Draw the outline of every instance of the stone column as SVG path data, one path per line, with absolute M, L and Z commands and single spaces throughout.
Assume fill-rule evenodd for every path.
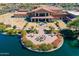
M 39 17 L 39 12 L 38 15 Z
M 45 18 L 45 22 L 48 22 L 46 20 Z
M 46 12 L 45 15 L 46 17 Z
M 35 15 L 36 17 L 36 12 Z
M 50 17 L 50 23 L 52 19 Z
M 38 17 L 38 21 L 39 23 L 39 19 Z

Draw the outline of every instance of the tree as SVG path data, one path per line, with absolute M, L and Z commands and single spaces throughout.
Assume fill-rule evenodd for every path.
M 52 32 L 52 30 L 45 30 L 47 29 L 44 30 L 46 34 L 51 34 Z
M 10 35 L 18 35 L 18 30 L 14 29 L 9 29 L 8 31 L 7 29 L 7 34 Z
M 22 37 L 25 36 L 26 36 L 26 32 L 27 31 L 23 30 L 21 32 Z
M 6 25 L 2 23 L 0 23 L 0 32 L 2 32 L 6 29 Z
M 77 17 L 76 20 L 70 21 L 67 25 L 72 28 L 73 26 L 75 30 L 79 30 L 79 17 Z
M 31 16 L 26 16 L 25 20 L 29 22 L 31 21 Z
M 69 28 L 73 30 L 74 29 L 75 38 L 77 38 L 79 35 L 78 36 L 79 32 L 79 17 L 76 17 L 76 19 L 72 21 L 70 21 L 67 25 Z
M 12 27 L 14 28 L 12 29 L 16 29 L 16 25 Z

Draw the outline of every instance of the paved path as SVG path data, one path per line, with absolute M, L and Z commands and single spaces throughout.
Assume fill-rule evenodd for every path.
M 42 26 L 40 26 L 38 30 L 40 32 L 37 34 L 41 35 L 44 35 L 44 27 Z
M 34 44 L 38 44 L 45 43 L 49 44 L 53 42 L 57 39 L 57 36 L 54 36 L 52 37 L 44 33 L 44 31 L 45 25 L 43 25 L 39 27 L 38 30 L 38 34 L 33 34 L 34 36 L 33 37 L 29 37 L 30 35 L 31 34 L 27 34 L 26 37 L 27 37 L 29 41 L 30 39 L 33 43 L 34 41 Z M 36 40 L 37 36 L 38 37 L 41 36 L 42 36 L 46 38 L 43 42 L 42 40 L 41 42 Z

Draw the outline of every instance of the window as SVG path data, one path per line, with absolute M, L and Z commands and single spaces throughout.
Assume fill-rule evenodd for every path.
M 36 19 L 36 22 L 38 22 L 38 19 Z
M 48 16 L 48 13 L 46 13 L 46 16 Z
M 34 19 L 31 20 L 34 22 Z
M 45 16 L 45 13 L 39 13 L 39 16 Z
M 38 16 L 38 13 L 36 13 L 36 16 Z
M 49 22 L 49 19 L 46 19 L 47 22 Z

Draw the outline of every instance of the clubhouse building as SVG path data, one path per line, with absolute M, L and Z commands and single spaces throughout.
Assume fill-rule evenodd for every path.
M 25 17 L 30 19 L 27 21 L 34 22 L 50 22 L 57 19 L 63 19 L 68 18 L 67 15 L 68 17 L 68 12 L 64 10 L 61 8 L 56 7 L 56 6 L 43 5 L 38 7 L 37 7 L 33 9 L 30 11 L 20 10 L 16 10 L 18 11 L 14 13 L 14 17 Z

